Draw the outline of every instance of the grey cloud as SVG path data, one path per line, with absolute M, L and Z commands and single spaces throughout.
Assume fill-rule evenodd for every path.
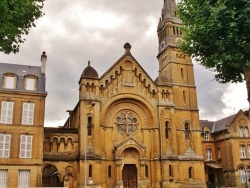
M 38 21 L 37 28 L 33 28 L 28 36 L 26 36 L 27 40 L 21 47 L 20 53 L 8 55 L 0 54 L 0 62 L 40 65 L 40 58 L 41 52 L 45 50 L 48 56 L 47 65 L 47 87 L 48 95 L 46 101 L 46 108 L 45 125 L 50 126 L 49 122 L 68 118 L 66 111 L 74 108 L 77 102 L 78 96 L 78 82 L 83 70 L 87 65 L 87 61 L 90 60 L 92 65 L 98 72 L 100 76 L 122 56 L 124 52 L 123 46 L 125 42 L 129 42 L 132 46 L 131 53 L 137 60 L 153 80 L 157 77 L 158 71 L 157 49 L 158 43 L 156 28 L 153 37 L 146 36 L 146 32 L 152 24 L 148 22 L 148 18 L 152 17 L 157 23 L 161 14 L 163 0 L 129 0 L 125 1 L 109 0 L 102 1 L 100 0 L 74 0 L 70 1 L 66 0 L 54 0 L 52 1 L 46 1 L 45 10 L 46 15 Z M 221 100 L 221 98 L 227 86 L 218 85 L 215 81 L 211 82 L 212 77 L 210 72 L 201 67 L 197 67 L 196 72 L 196 81 L 201 118 L 206 117 L 213 117 L 220 113 L 225 106 Z M 82 6 L 83 10 L 89 9 L 93 11 L 110 12 L 119 17 L 126 17 L 126 22 L 118 27 L 111 29 L 103 29 L 99 27 L 83 27 L 81 23 L 85 18 L 78 20 L 74 20 L 68 19 L 70 7 L 77 5 Z M 55 24 L 59 24 L 65 31 L 55 30 Z M 48 21 L 47 26 L 44 21 Z

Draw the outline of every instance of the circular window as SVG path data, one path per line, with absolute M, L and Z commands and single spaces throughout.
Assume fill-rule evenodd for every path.
M 120 134 L 124 135 L 126 134 L 131 135 L 135 133 L 138 129 L 138 122 L 136 117 L 130 112 L 121 112 L 117 118 L 116 116 L 116 123 L 115 121 L 116 127 L 117 129 Z

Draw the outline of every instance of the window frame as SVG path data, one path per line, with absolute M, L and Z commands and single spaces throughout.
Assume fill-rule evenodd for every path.
M 30 177 L 31 173 L 30 170 L 19 170 L 18 177 L 18 188 L 29 187 L 30 185 Z
M 206 148 L 206 161 L 213 161 L 213 157 L 212 150 L 211 148 Z
M 23 86 L 24 90 L 31 91 L 37 91 L 37 80 L 38 80 L 36 76 L 31 75 L 27 75 L 25 76 L 24 87 Z M 27 81 L 32 79 L 33 81 L 34 82 L 32 87 L 31 88 L 28 84 L 29 82 Z
M 205 136 L 205 141 L 210 141 L 210 132 L 209 131 L 205 131 L 204 138 Z
M 7 89 L 16 89 L 17 87 L 17 75 L 12 73 L 6 73 L 5 75 L 4 73 L 4 78 L 2 88 Z M 8 78 L 13 78 L 13 81 L 10 81 L 13 83 L 9 83 L 13 86 L 9 87 L 7 86 L 9 85 L 8 82 L 9 84 Z
M 14 105 L 14 102 L 12 101 L 2 101 L 1 104 L 1 116 L 0 123 L 7 124 L 12 124 L 13 122 Z
M 240 145 L 240 158 L 246 158 L 246 149 L 245 145 Z
M 33 135 L 20 135 L 20 145 L 19 154 L 19 158 L 32 158 L 33 140 Z
M 34 121 L 35 109 L 35 103 L 25 102 L 23 103 L 22 112 L 22 125 L 34 125 Z
M 7 188 L 8 184 L 8 170 L 6 169 L 0 169 L 0 187 L 3 188 Z
M 10 156 L 10 152 L 11 138 L 11 134 L 0 134 L 0 154 L 0 158 L 9 158 Z M 4 140 L 2 142 L 1 144 L 1 140 Z M 2 139 L 1 138 L 2 136 L 4 138 Z

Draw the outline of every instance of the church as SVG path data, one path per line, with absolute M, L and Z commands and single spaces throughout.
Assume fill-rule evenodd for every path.
M 42 186 L 88 187 L 103 188 L 123 188 L 184 187 L 201 188 L 206 187 L 204 167 L 204 159 L 202 153 L 200 125 L 193 65 L 190 57 L 183 54 L 177 47 L 177 41 L 181 38 L 182 32 L 180 31 L 181 21 L 176 15 L 176 4 L 174 0 L 165 0 L 157 30 L 159 42 L 157 59 L 159 64 L 154 66 L 159 68 L 159 74 L 156 80 L 152 80 L 132 54 L 132 46 L 128 43 L 124 44 L 124 51 L 121 56 L 103 75 L 99 75 L 89 61 L 79 78 L 79 99 L 73 110 L 68 111 L 69 117 L 63 126 L 58 128 L 44 128 Z

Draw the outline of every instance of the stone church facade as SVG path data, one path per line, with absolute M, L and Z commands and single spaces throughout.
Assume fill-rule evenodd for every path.
M 193 65 L 189 57 L 181 53 L 175 44 L 182 34 L 179 28 L 181 22 L 175 15 L 176 5 L 174 0 L 169 1 L 165 0 L 160 21 L 157 29 L 159 41 L 159 52 L 157 57 L 159 62 L 159 74 L 156 80 L 152 80 L 133 56 L 130 43 L 124 44 L 125 52 L 103 75 L 99 76 L 96 70 L 88 63 L 79 80 L 79 99 L 74 109 L 69 111 L 69 117 L 64 125 L 59 128 L 44 128 L 44 139 L 42 181 L 44 186 L 91 187 L 109 188 L 166 187 L 206 187 L 204 168 L 204 160 L 202 156 L 201 136 L 195 82 L 194 78 Z

